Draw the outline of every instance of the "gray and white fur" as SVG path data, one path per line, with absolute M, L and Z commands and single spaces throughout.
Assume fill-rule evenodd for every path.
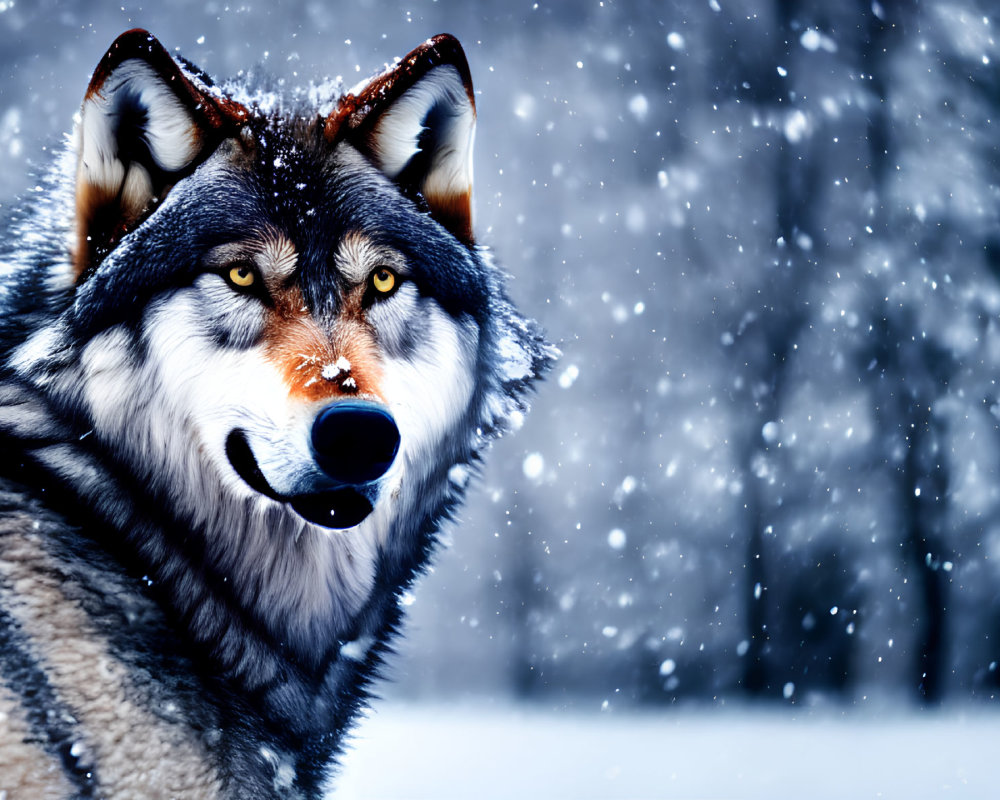
M 12 798 L 316 798 L 330 791 L 338 753 L 402 621 L 398 599 L 426 564 L 438 530 L 458 503 L 466 482 L 448 479 L 476 465 L 487 443 L 525 413 L 525 391 L 557 354 L 505 296 L 502 274 L 472 238 L 471 193 L 475 105 L 466 59 L 454 38 L 435 36 L 393 67 L 347 93 L 278 95 L 235 84 L 219 86 L 140 30 L 118 38 L 93 75 L 72 142 L 27 203 L 7 220 L 0 277 L 0 795 Z

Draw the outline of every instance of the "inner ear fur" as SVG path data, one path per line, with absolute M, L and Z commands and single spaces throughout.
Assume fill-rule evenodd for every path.
M 178 64 L 155 38 L 144 30 L 134 29 L 118 37 L 95 70 L 84 99 L 77 135 L 76 213 L 78 230 L 73 261 L 79 281 L 164 198 L 179 179 L 190 173 L 225 138 L 236 134 L 248 117 L 245 107 L 212 91 L 195 74 Z
M 424 201 L 431 215 L 463 242 L 473 244 L 472 207 L 472 159 L 476 114 L 473 86 L 467 60 L 458 40 L 445 33 L 427 41 L 387 71 L 343 98 L 338 108 L 325 122 L 328 139 L 345 137 L 366 154 L 375 165 L 407 193 Z

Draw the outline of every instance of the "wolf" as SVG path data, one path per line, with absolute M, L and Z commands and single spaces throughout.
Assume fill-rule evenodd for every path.
M 9 798 L 317 798 L 331 790 L 349 726 L 362 710 L 402 622 L 400 598 L 421 572 L 491 440 L 520 424 L 529 387 L 558 355 L 536 324 L 520 315 L 505 292 L 506 277 L 472 235 L 472 152 L 477 109 L 468 63 L 456 38 L 441 34 L 349 91 L 330 82 L 279 93 L 259 78 L 217 83 L 141 29 L 115 40 L 93 73 L 69 144 L 24 205 L 7 219 L 0 288 L 0 796 Z

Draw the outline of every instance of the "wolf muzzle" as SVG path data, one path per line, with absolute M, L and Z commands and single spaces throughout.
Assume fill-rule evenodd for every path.
M 400 435 L 392 415 L 374 404 L 361 402 L 336 402 L 323 408 L 314 420 L 311 433 L 311 447 L 315 462 L 321 471 L 339 486 L 335 489 L 292 497 L 289 501 L 294 511 L 310 521 L 329 528 L 347 528 L 359 524 L 371 513 L 378 490 L 374 483 L 386 473 L 393 463 L 399 448 Z
M 310 447 L 316 469 L 315 489 L 286 496 L 274 490 L 262 472 L 244 431 L 237 429 L 230 433 L 226 445 L 227 456 L 236 471 L 251 488 L 279 502 L 287 503 L 303 518 L 322 527 L 341 529 L 356 526 L 371 513 L 379 491 L 377 482 L 389 470 L 397 455 L 400 442 L 399 430 L 392 416 L 377 404 L 355 401 L 329 403 L 315 416 L 310 435 Z

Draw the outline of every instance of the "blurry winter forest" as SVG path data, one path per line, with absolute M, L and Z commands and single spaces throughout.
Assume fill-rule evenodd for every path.
M 28 195 L 70 126 L 93 68 L 118 32 L 140 25 L 218 78 L 261 63 L 290 86 L 341 74 L 348 86 L 437 32 L 454 32 L 466 46 L 477 90 L 476 208 L 478 233 L 512 275 L 511 294 L 546 327 L 564 353 L 520 431 L 498 443 L 429 573 L 407 598 L 411 621 L 390 672 L 396 696 L 476 695 L 531 697 L 545 705 L 595 708 L 764 697 L 795 705 L 883 698 L 929 703 L 996 699 L 1000 685 L 1000 134 L 1000 15 L 987 0 L 661 0 L 657 2 L 342 2 L 114 4 L 0 0 L 0 202 L 6 208 Z

